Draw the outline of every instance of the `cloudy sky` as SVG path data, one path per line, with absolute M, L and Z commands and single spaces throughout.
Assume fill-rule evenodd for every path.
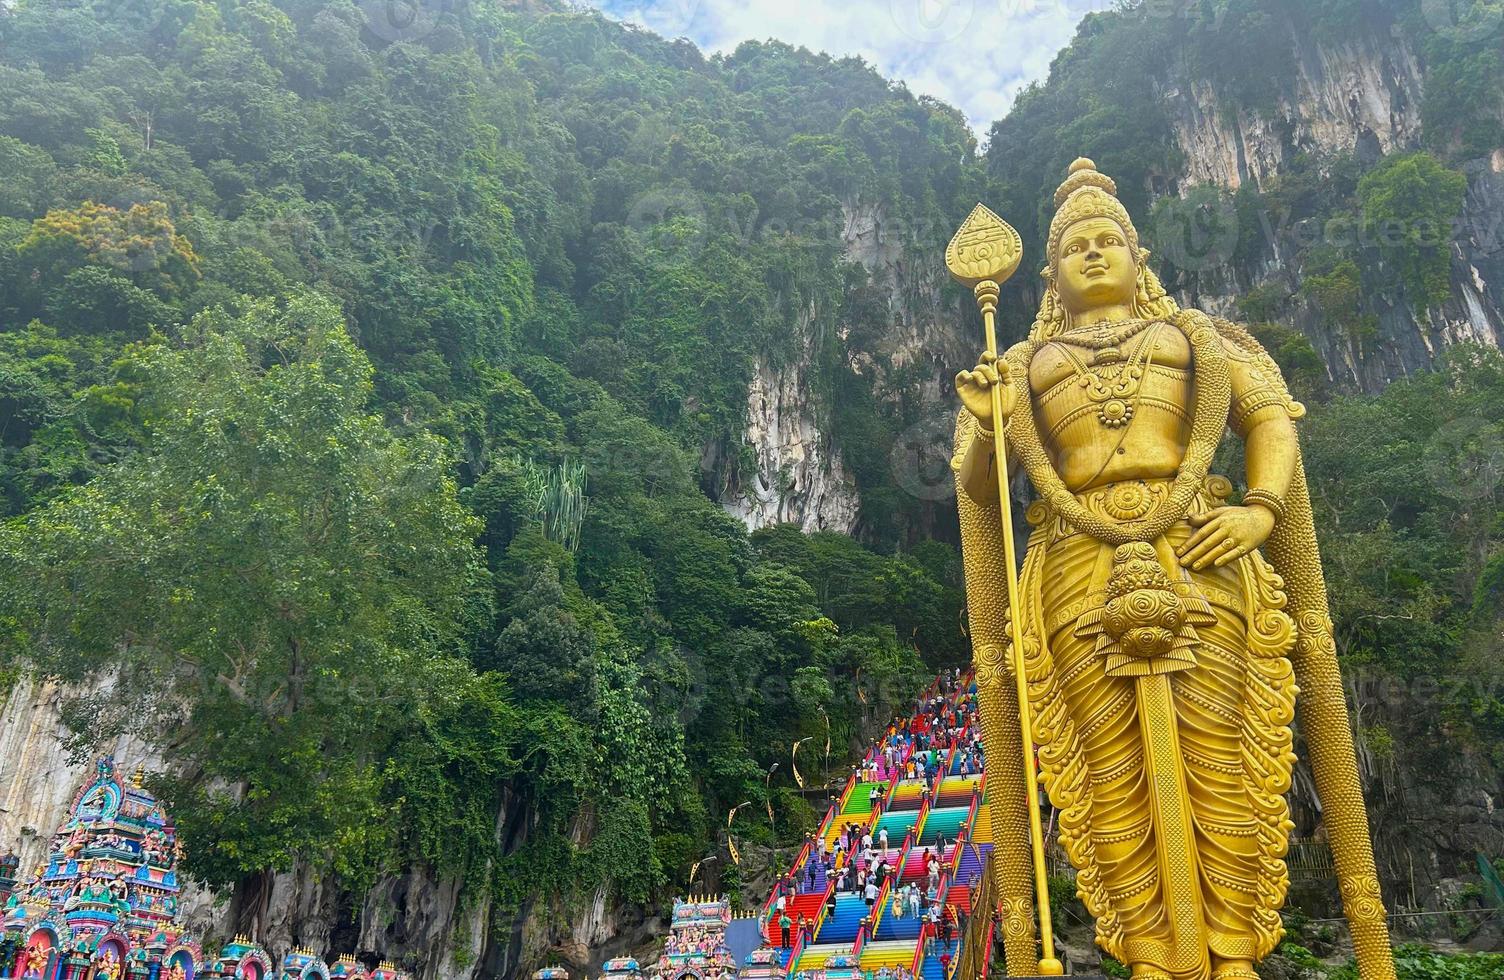
M 638 23 L 668 37 L 686 36 L 708 51 L 730 51 L 743 40 L 774 38 L 834 55 L 861 55 L 887 76 L 903 80 L 916 93 L 936 96 L 963 109 L 977 131 L 984 134 L 991 121 L 1005 113 L 1015 96 L 1028 82 L 1043 78 L 1054 55 L 1069 41 L 1079 20 L 1087 11 L 1111 8 L 1113 0 L 587 0 L 614 17 Z

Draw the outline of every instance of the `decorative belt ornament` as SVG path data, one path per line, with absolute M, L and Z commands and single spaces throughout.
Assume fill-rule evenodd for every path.
M 1109 677 L 1137 677 L 1171 673 L 1195 666 L 1194 652 L 1200 641 L 1195 626 L 1215 623 L 1215 615 L 1206 601 L 1187 583 L 1173 584 L 1154 545 L 1140 541 L 1117 547 L 1106 587 L 1106 602 L 1082 614 L 1075 633 L 1082 638 L 1097 637 L 1096 652 L 1105 659 L 1104 668 Z

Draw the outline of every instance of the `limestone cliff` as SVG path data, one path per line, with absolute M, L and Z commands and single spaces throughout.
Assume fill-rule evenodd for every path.
M 1273 105 L 1246 106 L 1211 82 L 1176 72 L 1156 82 L 1157 95 L 1183 163 L 1156 183 L 1162 193 L 1186 196 L 1199 187 L 1269 191 L 1303 159 L 1351 159 L 1370 166 L 1384 155 L 1420 149 L 1427 73 L 1410 35 L 1396 24 L 1359 18 L 1339 40 L 1316 41 L 1292 22 L 1285 23 L 1292 69 Z M 1366 298 L 1366 311 L 1376 319 L 1376 328 L 1359 340 L 1345 335 L 1297 296 L 1280 318 L 1306 335 L 1325 362 L 1330 379 L 1337 387 L 1370 391 L 1431 365 L 1442 350 L 1464 341 L 1500 346 L 1504 330 L 1504 148 L 1458 164 L 1469 179 L 1465 208 L 1448 236 L 1452 253 L 1451 293 L 1441 304 L 1419 300 L 1390 278 L 1387 288 Z M 1363 246 L 1362 231 L 1349 224 L 1324 225 L 1261 202 L 1261 207 L 1235 214 L 1227 204 L 1224 225 L 1203 241 L 1186 241 L 1184 228 L 1164 221 L 1144 232 L 1151 245 L 1182 267 L 1171 283 L 1183 300 L 1215 312 L 1237 316 L 1237 298 L 1261 287 L 1275 287 L 1294 297 L 1301 285 L 1300 248 L 1322 243 Z
M 718 466 L 718 448 L 707 450 L 705 466 L 729 472 L 718 493 L 726 509 L 754 529 L 776 523 L 795 523 L 806 531 L 858 532 L 862 488 L 843 456 L 847 451 L 879 456 L 900 488 L 913 493 L 911 465 L 900 452 L 910 443 L 944 429 L 952 412 L 950 380 L 958 368 L 976 357 L 979 341 L 966 336 L 973 326 L 964 306 L 944 293 L 945 271 L 938 258 L 951 230 L 937 217 L 918 222 L 895 219 L 884 204 L 850 198 L 842 204 L 839 241 L 845 260 L 862 272 L 860 312 L 847 311 L 839 323 L 841 362 L 823 370 L 846 371 L 868 381 L 879 399 L 910 402 L 910 415 L 919 419 L 894 447 L 858 444 L 845 447 L 814 387 L 822 368 L 815 363 L 823 320 L 813 309 L 790 324 L 802 355 L 785 363 L 759 359 L 748 390 L 746 431 L 740 449 L 749 461 L 739 476 L 733 467 Z

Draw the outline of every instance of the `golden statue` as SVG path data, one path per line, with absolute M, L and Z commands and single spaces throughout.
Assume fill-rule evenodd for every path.
M 972 638 L 977 667 L 1008 965 L 1014 975 L 1056 974 L 1046 900 L 1038 902 L 1046 949 L 1040 959 L 1030 895 L 1039 900 L 1045 864 L 1031 782 L 1035 768 L 1059 814 L 1059 842 L 1077 870 L 1077 893 L 1096 920 L 1098 944 L 1143 980 L 1257 980 L 1253 965 L 1278 945 L 1288 874 L 1285 864 L 1296 694 L 1363 980 L 1395 978 L 1294 420 L 1304 415 L 1268 354 L 1242 327 L 1175 304 L 1158 281 L 1112 180 L 1083 158 L 1060 187 L 1047 242 L 1046 293 L 1028 339 L 997 357 L 993 322 L 998 286 L 1019 263 L 1017 233 L 979 206 L 946 254 L 953 275 L 975 288 L 988 325 L 988 354 L 955 380 L 962 402 L 954 453 Z M 1021 573 L 1015 570 L 1006 481 L 998 480 L 998 451 L 1025 471 L 1039 499 L 1027 511 L 1031 534 Z M 1231 506 L 1232 483 L 1210 469 L 1228 426 L 1244 441 L 1248 490 Z

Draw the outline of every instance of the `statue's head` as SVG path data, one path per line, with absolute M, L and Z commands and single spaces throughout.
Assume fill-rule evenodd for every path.
M 1149 252 L 1142 247 L 1131 217 L 1116 196 L 1116 183 L 1098 170 L 1090 159 L 1080 158 L 1071 165 L 1068 177 L 1055 192 L 1056 213 L 1050 226 L 1047 244 L 1046 292 L 1033 332 L 1041 340 L 1069 328 L 1075 318 L 1105 307 L 1128 306 L 1137 316 L 1161 318 L 1173 315 L 1177 308 L 1147 265 Z

